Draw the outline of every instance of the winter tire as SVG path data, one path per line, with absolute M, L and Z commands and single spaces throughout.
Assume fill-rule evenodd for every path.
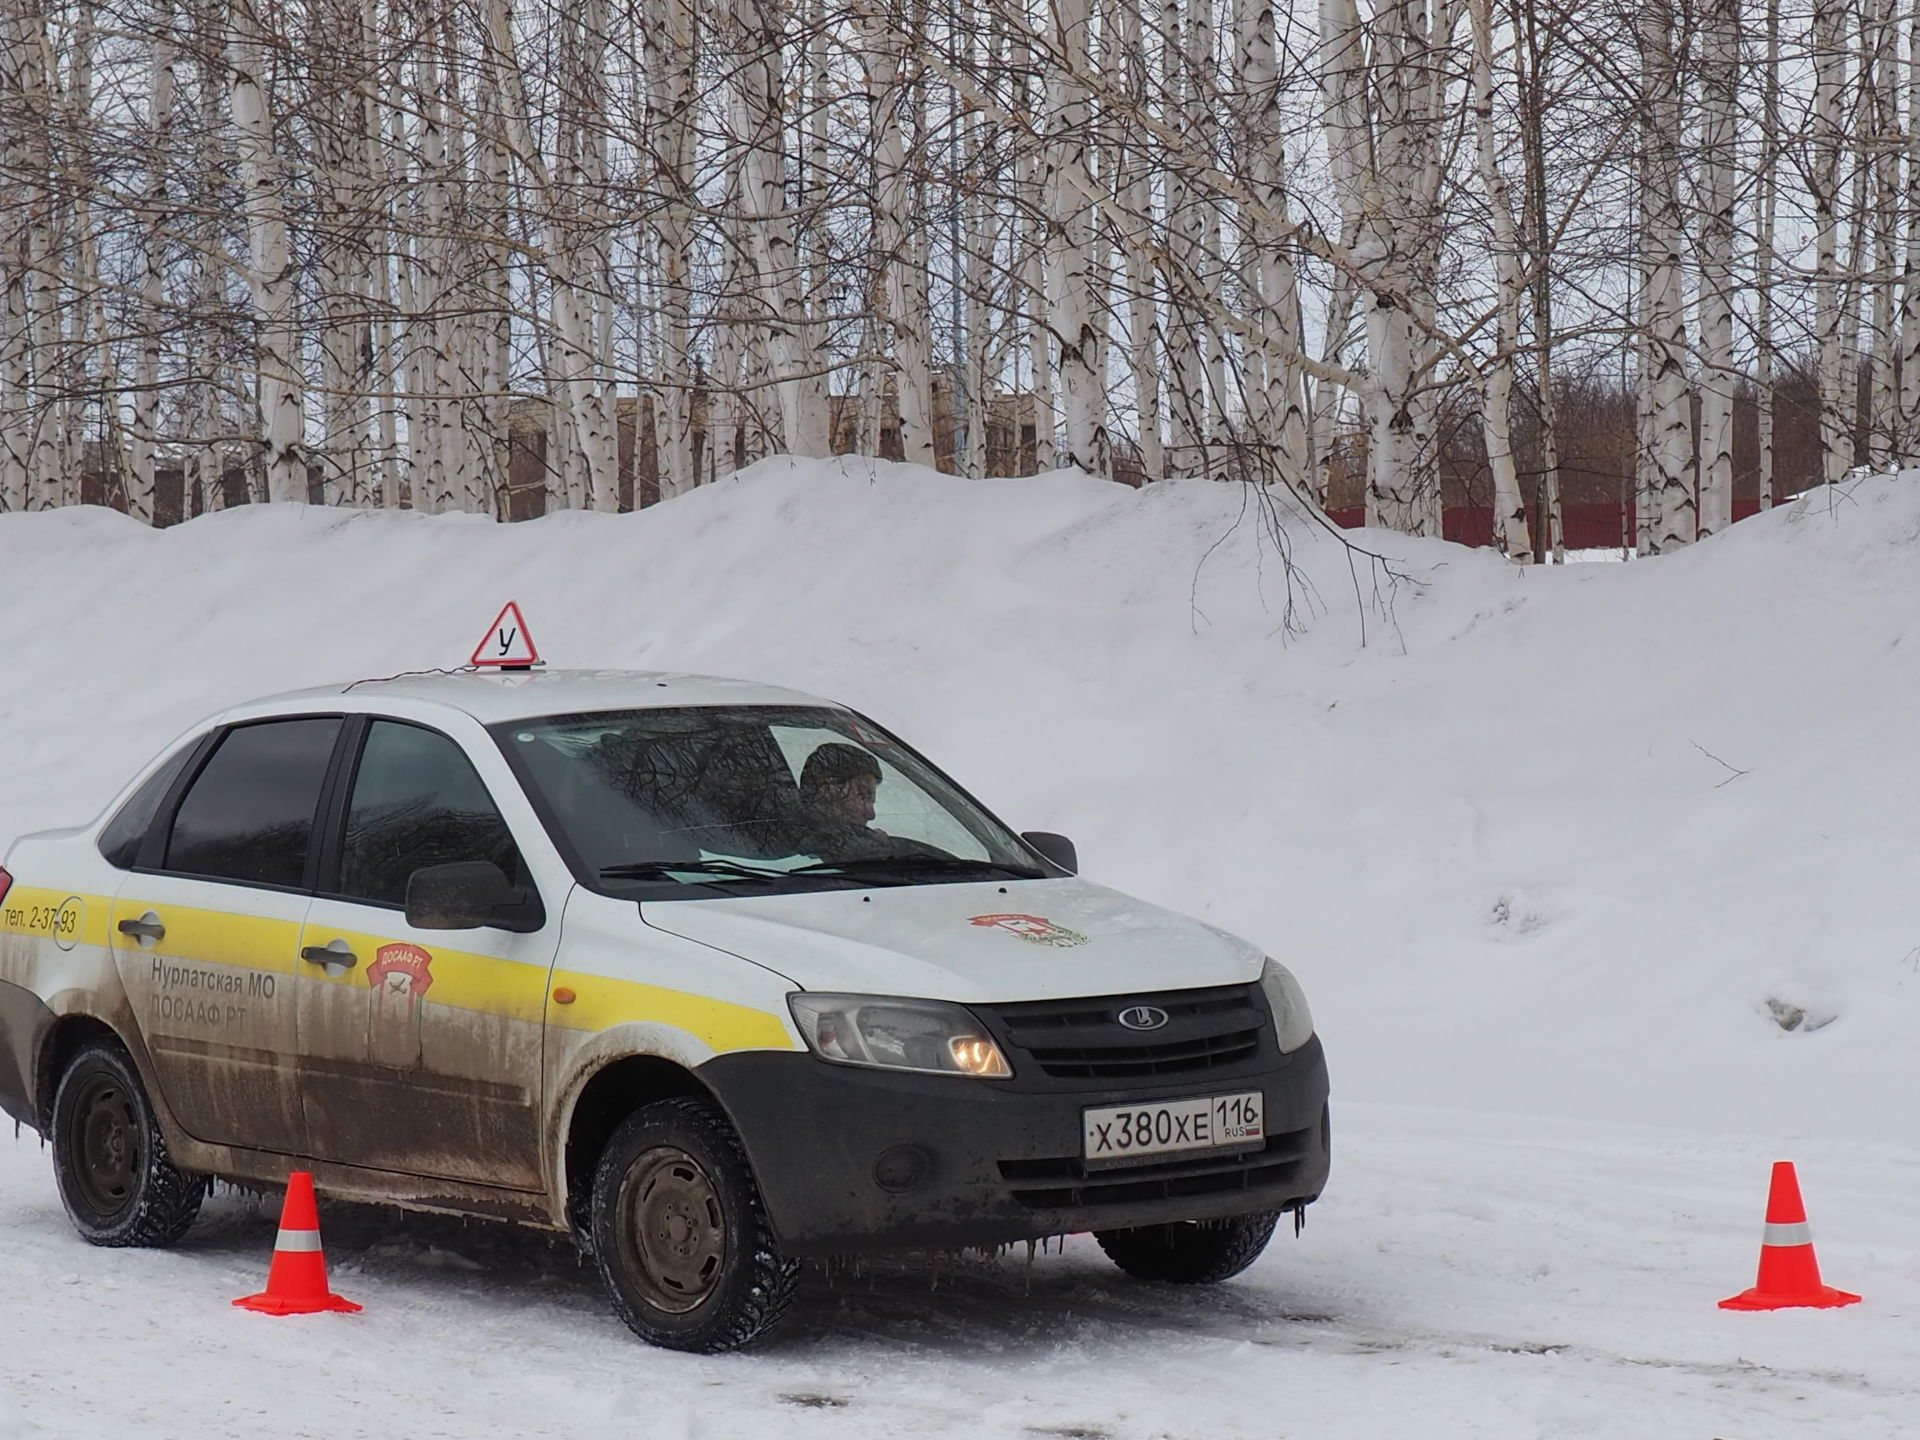
M 82 1048 L 67 1066 L 56 1089 L 52 1110 L 51 1135 L 54 1169 L 63 1204 L 76 1230 L 91 1244 L 112 1247 L 165 1247 L 178 1241 L 195 1221 L 204 1193 L 204 1180 L 174 1168 L 148 1098 L 129 1056 L 115 1043 L 99 1041 Z
M 1095 1232 L 1095 1238 L 1111 1260 L 1126 1273 L 1139 1279 L 1182 1284 L 1216 1284 L 1242 1272 L 1262 1253 L 1273 1233 L 1280 1214 L 1271 1212 L 1209 1222 L 1179 1222 L 1119 1230 Z
M 591 1248 L 618 1315 L 642 1338 L 655 1345 L 699 1353 L 718 1353 L 746 1346 L 776 1328 L 794 1300 L 800 1265 L 778 1249 L 743 1146 L 721 1112 L 708 1101 L 682 1097 L 647 1105 L 628 1118 L 607 1143 L 592 1183 Z

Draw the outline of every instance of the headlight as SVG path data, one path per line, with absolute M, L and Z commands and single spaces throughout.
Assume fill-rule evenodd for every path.
M 787 997 L 796 1023 L 811 1049 L 822 1059 L 842 1064 L 940 1074 L 961 1074 L 984 1078 L 1009 1078 L 1012 1072 L 997 1045 L 971 1013 L 959 1006 L 935 1001 L 856 995 L 797 993 Z
M 1283 966 L 1270 958 L 1265 961 L 1260 981 L 1274 1015 L 1278 1047 L 1282 1053 L 1290 1053 L 1304 1045 L 1313 1036 L 1314 1028 L 1308 1002 L 1295 977 Z

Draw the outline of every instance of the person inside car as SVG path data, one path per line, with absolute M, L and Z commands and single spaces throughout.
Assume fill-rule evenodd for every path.
M 846 742 L 826 742 L 812 751 L 803 765 L 798 785 L 801 816 L 798 850 L 829 860 L 862 859 L 896 853 L 901 847 L 884 831 L 873 826 L 876 795 L 883 775 L 878 761 L 864 749 Z

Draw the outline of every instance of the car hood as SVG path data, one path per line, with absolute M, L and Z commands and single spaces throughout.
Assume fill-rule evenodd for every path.
M 808 990 L 912 996 L 970 1003 L 1003 1003 L 1244 983 L 1258 978 L 1263 956 L 1257 948 L 1202 923 L 1075 877 L 1007 883 L 931 884 L 773 896 L 641 903 L 645 924 L 771 968 Z

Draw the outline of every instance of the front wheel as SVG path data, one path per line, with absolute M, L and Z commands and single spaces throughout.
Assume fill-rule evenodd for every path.
M 64 1071 L 55 1094 L 51 1126 L 53 1162 L 61 1199 L 76 1230 L 91 1244 L 114 1247 L 165 1247 L 181 1239 L 196 1217 L 205 1191 L 203 1180 L 174 1168 L 144 1089 L 130 1059 L 117 1044 L 101 1040 L 81 1048 Z
M 593 1185 L 591 1235 L 597 1263 L 619 1316 L 642 1338 L 657 1346 L 713 1354 L 743 1347 L 768 1333 L 783 1319 L 795 1297 L 800 1265 L 776 1245 L 744 1148 L 721 1112 L 706 1101 L 681 1096 L 645 1106 L 625 1121 L 610 1140 L 598 1164 Z
M 1139 1279 L 1185 1284 L 1209 1284 L 1221 1282 L 1246 1270 L 1263 1251 L 1277 1226 L 1278 1211 L 1217 1221 L 1168 1223 L 1127 1229 L 1095 1232 L 1096 1240 L 1111 1260 L 1123 1271 Z

